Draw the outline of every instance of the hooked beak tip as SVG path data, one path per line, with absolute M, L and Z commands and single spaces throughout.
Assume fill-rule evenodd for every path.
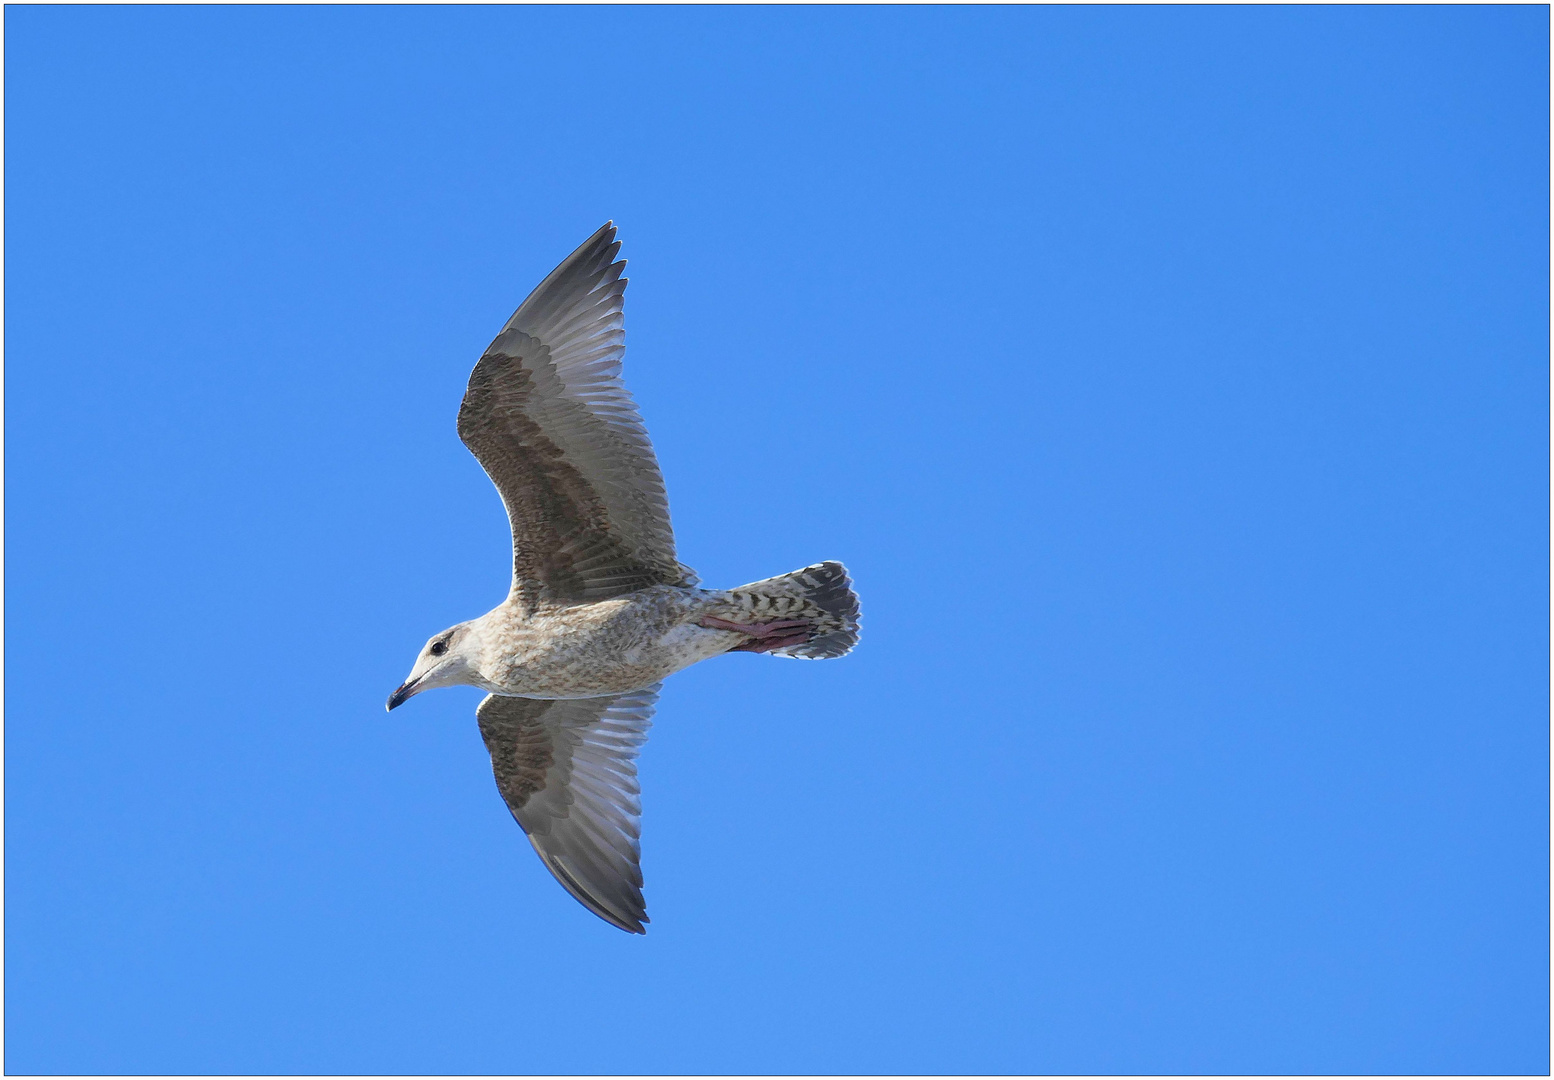
M 390 694 L 386 703 L 386 711 L 391 711 L 413 696 L 412 684 L 407 682 Z

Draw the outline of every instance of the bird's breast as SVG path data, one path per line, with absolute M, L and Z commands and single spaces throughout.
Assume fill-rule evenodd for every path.
M 494 692 L 537 698 L 580 698 L 627 692 L 648 686 L 691 664 L 728 648 L 720 633 L 695 626 L 692 620 L 697 601 L 691 590 L 662 586 L 591 604 L 543 610 L 524 618 L 515 618 L 494 637 L 497 643 L 484 674 Z

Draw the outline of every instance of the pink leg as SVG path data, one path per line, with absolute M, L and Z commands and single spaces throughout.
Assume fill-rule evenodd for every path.
M 813 632 L 813 626 L 808 620 L 782 620 L 765 623 L 746 624 L 725 620 L 710 616 L 702 616 L 698 624 L 706 628 L 730 631 L 749 636 L 752 640 L 733 647 L 730 651 L 766 652 L 808 642 Z

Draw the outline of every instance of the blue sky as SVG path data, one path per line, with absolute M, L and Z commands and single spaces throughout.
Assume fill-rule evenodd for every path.
M 9 1072 L 1184 1072 L 1536 1072 L 1548 1069 L 1548 16 L 1545 8 L 9 8 L 6 12 L 6 1063 Z M 838 663 L 723 657 L 670 680 L 642 761 L 648 937 L 621 935 L 580 908 L 545 874 L 495 794 L 466 689 L 427 694 L 387 717 L 382 705 L 429 634 L 497 603 L 509 572 L 501 504 L 453 431 L 467 370 L 521 298 L 567 251 L 613 217 L 629 260 L 627 377 L 658 445 L 683 558 L 713 585 L 732 585 L 831 557 L 848 563 L 864 603 L 863 645 Z

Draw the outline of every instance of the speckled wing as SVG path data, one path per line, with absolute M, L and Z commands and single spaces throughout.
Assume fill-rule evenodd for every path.
M 646 914 L 640 869 L 640 802 L 635 759 L 646 738 L 658 692 L 657 686 L 612 697 L 552 701 L 490 695 L 478 706 L 477 715 L 500 793 L 547 868 L 578 901 L 605 921 L 627 932 L 645 933 Z
M 656 584 L 695 584 L 695 574 L 677 561 L 662 475 L 637 406 L 622 382 L 624 262 L 613 261 L 620 247 L 609 222 L 567 258 L 527 298 L 474 367 L 458 417 L 458 433 L 497 487 L 509 515 L 514 551 L 513 595 L 530 611 L 543 604 L 592 602 Z

